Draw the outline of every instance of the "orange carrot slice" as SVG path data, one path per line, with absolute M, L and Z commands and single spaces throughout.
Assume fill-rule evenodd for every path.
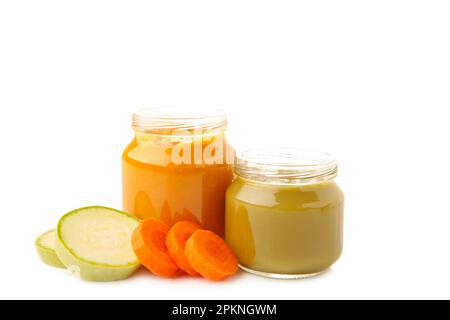
M 198 230 L 190 237 L 186 244 L 185 250 L 185 254 L 191 267 L 203 276 L 204 278 L 215 281 L 220 281 L 225 279 L 230 276 L 234 275 L 238 269 L 238 262 L 236 257 L 233 252 L 223 239 L 211 231 L 202 230 Z
M 201 229 L 200 225 L 187 221 L 179 222 L 172 227 L 167 235 L 166 244 L 170 256 L 180 268 L 188 274 L 194 276 L 199 275 L 190 265 L 185 255 L 185 247 L 186 243 L 191 236 L 194 232 Z
M 154 274 L 162 277 L 173 278 L 180 274 L 180 269 L 170 257 L 165 242 L 169 227 L 161 221 L 152 219 L 148 219 L 141 222 L 139 226 L 135 231 L 132 237 L 132 245 L 136 255 L 142 264 Z

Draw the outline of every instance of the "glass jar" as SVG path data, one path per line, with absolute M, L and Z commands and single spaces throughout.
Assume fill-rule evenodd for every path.
M 225 193 L 233 178 L 232 166 L 235 159 L 235 152 L 225 138 L 227 119 L 224 113 L 218 110 L 191 109 L 168 107 L 141 110 L 133 115 L 133 127 L 135 134 L 133 141 L 127 146 L 123 154 L 122 164 L 123 170 L 123 209 L 141 218 L 157 218 L 171 226 L 182 219 L 198 223 L 206 229 L 213 231 L 220 235 L 224 234 Z
M 245 152 L 237 162 L 235 169 L 237 177 L 227 191 L 226 216 L 226 240 L 237 255 L 241 266 L 244 270 L 260 275 L 277 278 L 302 278 L 316 275 L 324 271 L 336 262 L 342 253 L 343 239 L 344 195 L 334 180 L 337 175 L 337 162 L 328 154 L 314 151 L 293 149 L 259 149 Z

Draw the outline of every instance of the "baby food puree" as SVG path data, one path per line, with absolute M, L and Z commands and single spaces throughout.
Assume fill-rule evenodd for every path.
M 337 164 L 328 154 L 310 151 L 291 149 L 261 149 L 246 152 L 238 162 L 236 169 L 237 178 L 228 189 L 226 207 L 226 239 L 238 257 L 241 267 L 248 271 L 267 276 L 282 278 L 299 278 L 311 276 L 324 271 L 337 261 L 341 254 L 343 246 L 343 225 L 344 195 L 334 180 L 337 174 Z

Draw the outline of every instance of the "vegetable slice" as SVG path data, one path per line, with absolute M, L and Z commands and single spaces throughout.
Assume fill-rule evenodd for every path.
M 142 264 L 154 274 L 162 277 L 173 278 L 180 274 L 180 269 L 168 254 L 168 250 L 165 243 L 167 234 L 169 231 L 169 227 L 161 221 L 152 219 L 143 220 L 132 236 L 132 243 L 135 252 Z
M 187 240 L 191 237 L 194 232 L 201 229 L 201 228 L 198 224 L 187 221 L 179 222 L 172 227 L 167 235 L 166 244 L 170 256 L 180 268 L 188 274 L 194 276 L 199 275 L 190 265 L 184 253 Z
M 41 259 L 45 264 L 58 268 L 65 268 L 64 264 L 60 260 L 57 255 L 55 250 L 56 236 L 56 229 L 47 232 L 43 234 L 36 240 L 35 245 L 39 255 Z
M 133 232 L 139 224 L 139 220 L 135 217 L 123 212 L 109 208 L 96 206 L 77 209 L 63 216 L 59 222 L 57 231 L 56 252 L 59 258 L 66 267 L 78 272 L 81 278 L 88 281 L 114 281 L 126 279 L 130 276 L 139 268 L 140 264 L 132 248 L 130 241 Z
M 225 279 L 230 276 L 234 275 L 238 269 L 238 261 L 233 252 L 223 239 L 211 231 L 201 230 L 197 230 L 186 243 L 185 254 L 192 268 L 202 275 L 204 278 L 215 281 L 220 281 Z

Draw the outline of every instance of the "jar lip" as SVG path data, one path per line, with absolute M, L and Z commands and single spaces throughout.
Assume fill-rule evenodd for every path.
M 227 118 L 225 113 L 221 109 L 216 109 L 197 107 L 194 108 L 169 106 L 167 107 L 155 107 L 145 108 L 133 113 L 132 122 L 133 129 L 137 131 L 152 133 L 165 132 L 169 131 L 171 135 L 177 132 L 199 130 L 206 131 L 216 131 L 225 130 L 227 125 Z
M 294 148 L 259 148 L 245 151 L 238 157 L 235 169 L 236 174 L 246 179 L 272 184 L 303 184 L 314 183 L 333 179 L 337 176 L 338 170 L 338 164 L 335 158 L 331 155 L 327 153 L 310 149 Z

